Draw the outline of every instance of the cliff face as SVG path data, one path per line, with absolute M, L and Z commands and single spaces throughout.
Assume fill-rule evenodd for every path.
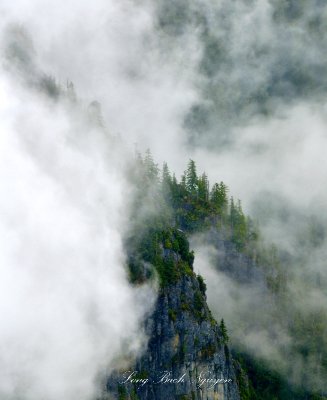
M 108 398 L 117 399 L 162 400 L 217 400 L 236 400 L 240 399 L 235 366 L 226 343 L 227 338 L 211 315 L 206 302 L 205 287 L 201 277 L 196 277 L 189 264 L 175 282 L 161 288 L 154 312 L 146 323 L 146 331 L 149 337 L 148 348 L 144 354 L 128 372 L 122 372 L 109 378 L 107 384 Z M 181 258 L 180 254 L 163 249 L 163 258 L 174 258 L 175 265 L 179 265 Z

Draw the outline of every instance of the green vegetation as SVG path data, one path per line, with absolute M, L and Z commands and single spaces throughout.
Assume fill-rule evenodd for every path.
M 128 399 L 127 392 L 126 388 L 122 385 L 118 385 L 118 400 L 126 400 Z
M 163 164 L 162 173 L 153 160 L 151 153 L 147 151 L 144 157 L 138 154 L 136 162 L 137 166 L 131 172 L 131 180 L 139 189 L 136 193 L 136 198 L 133 204 L 133 216 L 142 214 L 140 219 L 134 218 L 135 228 L 143 231 L 145 227 L 157 228 L 164 230 L 175 226 L 176 232 L 189 233 L 200 232 L 213 227 L 224 231 L 227 239 L 234 243 L 238 250 L 245 251 L 258 239 L 257 229 L 251 219 L 244 215 L 240 201 L 235 202 L 233 198 L 228 199 L 228 187 L 222 182 L 213 184 L 212 189 L 205 173 L 198 176 L 196 165 L 194 161 L 190 160 L 184 173 L 179 182 L 175 175 L 171 175 L 167 163 Z M 178 242 L 179 239 L 175 233 L 175 238 L 167 237 L 163 243 L 165 248 L 184 253 L 189 251 L 187 241 Z M 146 205 L 146 212 L 142 211 Z M 186 246 L 185 250 L 182 245 Z
M 223 339 L 223 343 L 226 344 L 228 343 L 229 339 L 228 332 L 227 334 L 227 329 L 225 325 L 224 319 L 221 319 L 220 326 L 219 324 L 220 329 Z
M 130 275 L 132 283 L 141 283 L 148 278 L 152 276 L 151 272 L 146 270 L 147 263 L 153 266 L 158 275 L 161 286 L 164 287 L 174 283 L 183 275 L 194 275 L 192 267 L 194 258 L 194 254 L 189 249 L 189 244 L 184 233 L 181 232 L 174 228 L 164 229 L 149 228 L 141 237 L 134 238 L 129 240 L 130 245 L 137 249 L 137 256 L 134 255 L 130 257 L 129 266 Z
M 277 372 L 271 370 L 263 363 L 250 357 L 245 354 L 238 353 L 233 355 L 238 359 L 242 367 L 238 376 L 238 380 L 241 392 L 241 400 L 265 400 L 269 399 L 274 400 L 325 400 L 327 396 L 309 393 L 307 390 L 296 387 L 294 387 Z M 245 378 L 243 371 L 246 371 L 248 379 Z
M 128 263 L 131 282 L 138 284 L 157 276 L 163 291 L 184 276 L 193 276 L 198 281 L 198 288 L 191 303 L 182 298 L 180 310 L 169 310 L 169 319 L 175 323 L 179 312 L 189 312 L 200 321 L 207 316 L 208 312 L 204 310 L 205 302 L 206 284 L 201 276 L 196 276 L 193 270 L 194 253 L 189 248 L 188 235 L 211 231 L 220 236 L 230 245 L 233 252 L 244 255 L 249 263 L 260 269 L 271 298 L 272 307 L 275 307 L 271 317 L 272 324 L 277 317 L 279 323 L 291 336 L 294 353 L 299 354 L 306 360 L 317 365 L 317 376 L 323 377 L 327 368 L 327 351 L 326 334 L 327 318 L 323 309 L 319 312 L 312 312 L 309 317 L 300 312 L 290 300 L 287 288 L 290 277 L 289 258 L 283 258 L 276 247 L 264 245 L 256 223 L 245 215 L 240 201 L 230 197 L 228 187 L 222 182 L 211 185 L 205 172 L 199 175 L 194 161 L 190 160 L 184 173 L 179 181 L 170 171 L 166 162 L 161 171 L 153 159 L 149 150 L 144 157 L 137 155 L 136 164 L 130 172 L 132 186 L 136 188 L 131 207 L 131 229 L 126 239 L 126 248 L 129 254 Z M 249 385 L 242 377 L 243 399 L 323 399 L 323 395 L 316 397 L 304 391 L 301 395 L 280 375 L 248 357 L 245 367 L 249 374 Z M 317 224 L 312 222 L 307 239 L 302 237 L 303 244 L 308 239 L 312 245 L 320 246 L 323 242 L 320 237 L 324 234 Z M 229 338 L 224 320 L 219 325 L 224 344 L 228 344 Z M 202 349 L 203 356 L 210 357 L 210 349 Z M 183 358 L 183 351 L 176 356 L 179 360 Z M 215 322 L 210 315 L 210 319 L 215 326 Z
M 169 308 L 168 313 L 169 317 L 171 321 L 175 322 L 177 317 L 176 314 L 176 312 L 174 310 L 170 309 Z
M 190 400 L 192 399 L 191 395 L 185 395 L 181 394 L 183 395 L 177 395 L 176 399 L 179 400 Z
M 213 343 L 209 343 L 207 346 L 202 348 L 201 351 L 201 357 L 204 359 L 208 359 L 212 357 L 214 357 L 213 356 L 217 350 L 215 344 Z
M 202 276 L 200 275 L 198 275 L 197 278 L 199 284 L 199 288 L 201 292 L 203 295 L 204 297 L 206 294 L 206 285 Z

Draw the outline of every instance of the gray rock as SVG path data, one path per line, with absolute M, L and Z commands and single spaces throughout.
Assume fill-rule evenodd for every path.
M 216 322 L 212 317 L 207 305 L 205 294 L 201 292 L 198 280 L 194 274 L 184 274 L 176 283 L 161 289 L 154 312 L 146 323 L 146 331 L 150 338 L 147 350 L 130 370 L 135 372 L 127 382 L 123 383 L 129 376 L 117 373 L 108 378 L 106 387 L 108 398 L 117 399 L 160 400 L 240 400 L 235 366 L 228 347 Z M 137 382 L 131 382 L 132 379 L 143 379 L 147 383 Z

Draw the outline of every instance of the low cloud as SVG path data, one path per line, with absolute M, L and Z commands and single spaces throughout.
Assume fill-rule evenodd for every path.
M 48 399 L 67 398 L 91 399 L 100 387 L 98 378 L 116 368 L 124 355 L 130 357 L 141 351 L 146 342 L 142 329 L 142 321 L 150 311 L 155 299 L 155 291 L 149 287 L 133 288 L 128 282 L 123 242 L 128 212 L 126 208 L 128 189 L 121 160 L 127 153 L 96 127 L 81 127 L 84 116 L 69 111 L 64 103 L 55 103 L 36 91 L 22 87 L 2 71 L 0 79 L 1 125 L 0 176 L 1 253 L 0 268 L 0 347 L 0 393 L 2 398 Z

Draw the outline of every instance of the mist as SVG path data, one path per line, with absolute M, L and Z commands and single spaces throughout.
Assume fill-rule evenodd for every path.
M 129 191 L 123 166 L 130 154 L 96 125 L 87 122 L 86 110 L 76 105 L 70 107 L 64 102 L 55 102 L 43 93 L 17 81 L 16 76 L 2 70 L 0 81 L 1 122 L 0 185 L 1 242 L 0 295 L 0 370 L 0 394 L 2 399 L 43 399 L 72 398 L 93 399 L 101 389 L 101 379 L 117 368 L 121 367 L 124 357 L 133 358 L 143 350 L 147 340 L 142 329 L 142 322 L 151 310 L 155 299 L 155 290 L 149 286 L 134 289 L 129 285 L 123 241 L 128 219 L 127 200 Z
M 243 354 L 251 355 L 259 362 L 276 372 L 292 385 L 308 390 L 325 392 L 326 384 L 323 373 L 321 373 L 322 361 L 314 351 L 307 357 L 301 351 L 301 345 L 308 345 L 307 339 L 301 343 L 297 342 L 293 334 L 298 316 L 309 321 L 311 325 L 310 329 L 317 335 L 318 329 L 323 329 L 320 337 L 321 352 L 326 344 L 325 340 L 326 322 L 325 317 L 327 308 L 325 294 L 322 288 L 316 285 L 316 280 L 311 278 L 318 272 L 313 269 L 318 266 L 317 259 L 313 265 L 304 258 L 303 267 L 307 274 L 303 277 L 301 267 L 295 271 L 295 276 L 288 280 L 287 287 L 283 294 L 285 301 L 289 303 L 287 307 L 271 293 L 258 270 L 245 282 L 237 279 L 223 270 L 217 268 L 223 257 L 222 251 L 209 244 L 202 235 L 193 236 L 191 243 L 197 255 L 195 265 L 195 271 L 205 277 L 208 295 L 208 303 L 213 313 L 214 317 L 218 320 L 224 319 L 227 324 L 231 342 L 233 349 Z M 297 265 L 290 262 L 288 266 L 292 271 Z M 308 274 L 309 265 L 313 266 Z M 320 254 L 321 260 L 324 255 Z
M 51 271 L 44 277 L 33 264 L 34 287 L 47 287 L 59 273 L 74 281 L 67 257 L 73 254 L 82 276 L 89 260 L 114 283 L 106 290 L 107 278 L 88 277 L 95 286 L 93 290 L 84 290 L 82 285 L 93 286 L 86 280 L 76 291 L 76 305 L 87 295 L 91 300 L 97 292 L 101 318 L 108 313 L 107 308 L 110 303 L 113 313 L 122 308 L 117 299 L 123 296 L 122 305 L 132 311 L 122 319 L 110 317 L 104 325 L 115 323 L 116 335 L 107 335 L 101 354 L 105 354 L 107 339 L 123 335 L 125 323 L 130 323 L 130 332 L 134 331 L 146 311 L 141 308 L 132 312 L 141 294 L 128 286 L 123 268 L 124 258 L 121 242 L 121 227 L 129 223 L 121 220 L 125 187 L 123 178 L 116 168 L 129 158 L 115 151 L 114 161 L 100 151 L 104 138 L 98 134 L 83 137 L 83 144 L 71 132 L 84 125 L 80 117 L 70 120 L 62 106 L 55 107 L 45 104 L 43 96 L 25 88 L 32 83 L 26 72 L 30 67 L 38 75 L 44 71 L 55 79 L 59 86 L 65 86 L 67 79 L 74 83 L 79 102 L 86 105 L 95 99 L 100 101 L 107 131 L 121 136 L 130 150 L 150 148 L 159 164 L 166 160 L 177 175 L 182 173 L 189 158 L 194 158 L 200 170 L 205 170 L 211 182 L 223 180 L 230 187 L 230 194 L 241 199 L 246 213 L 258 219 L 264 241 L 275 244 L 294 259 L 290 267 L 294 280 L 288 291 L 297 307 L 309 313 L 327 305 L 326 294 L 322 288 L 326 278 L 324 239 L 317 245 L 303 239 L 312 218 L 318 218 L 325 229 L 326 213 L 326 105 L 325 96 L 327 88 L 326 9 L 324 2 L 239 0 L 214 2 L 209 0 L 195 1 L 96 1 L 91 4 L 69 0 L 64 5 L 54 1 L 29 1 L 1 2 L 3 48 L 8 41 L 4 32 L 11 23 L 20 24 L 29 32 L 33 45 L 28 53 L 31 60 L 29 67 L 12 69 L 6 61 L 1 73 L 2 129 L 7 134 L 3 140 L 8 150 L 3 152 L 3 193 L 13 193 L 12 197 L 1 196 L 6 216 L 23 209 L 21 218 L 11 216 L 10 229 L 14 238 L 3 257 L 14 271 L 23 260 L 46 259 Z M 281 365 L 281 370 L 288 370 L 283 350 L 290 347 L 290 333 L 278 324 L 272 331 L 252 332 L 244 338 L 236 323 L 252 316 L 241 311 L 253 307 L 253 287 L 241 288 L 225 276 L 213 271 L 205 250 L 197 246 L 196 265 L 207 280 L 209 302 L 216 316 L 222 316 L 220 296 L 225 297 L 224 310 L 229 329 L 235 332 L 233 339 L 251 352 Z M 63 251 L 57 252 L 47 242 L 42 250 L 34 249 L 35 243 L 42 243 L 45 231 Z M 257 311 L 258 315 L 266 312 L 266 294 L 256 287 L 255 292 L 264 303 Z M 58 299 L 70 293 L 70 284 L 55 293 Z M 316 280 L 306 279 L 313 272 L 320 277 L 321 287 L 317 287 Z M 26 281 L 22 278 L 22 302 L 26 296 Z M 86 345 L 86 353 L 98 360 L 97 354 Z M 84 329 L 67 328 L 67 332 L 88 330 L 83 322 Z M 104 267 L 103 259 L 112 260 L 105 263 L 113 266 L 109 271 Z M 119 352 L 122 341 L 117 339 L 115 351 Z M 34 289 L 30 301 L 38 303 Z M 301 298 L 301 290 L 307 290 L 308 298 Z M 12 260 L 14 254 L 21 254 L 22 260 Z M 80 313 L 73 308 L 72 313 L 83 320 Z M 42 316 L 52 315 L 45 307 Z M 14 154 L 13 160 L 7 162 L 8 154 Z M 4 235 L 9 239 L 7 221 Z M 22 322 L 21 333 L 28 328 Z M 245 295 L 233 296 L 239 290 Z M 15 187 L 13 182 L 26 182 Z

